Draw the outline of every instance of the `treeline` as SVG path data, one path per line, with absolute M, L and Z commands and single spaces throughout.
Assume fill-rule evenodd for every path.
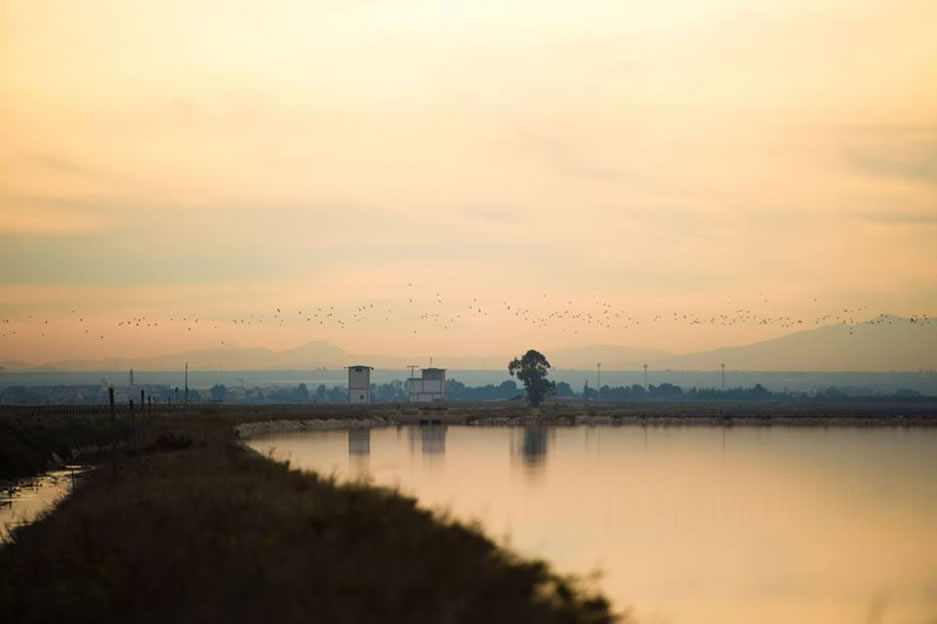
M 830 401 L 857 399 L 909 399 L 928 398 L 913 389 L 900 389 L 886 394 L 859 387 L 829 387 L 810 392 L 772 391 L 760 385 L 722 389 L 693 387 L 686 389 L 674 384 L 613 386 L 603 385 L 600 391 L 588 385 L 577 391 L 568 382 L 556 382 L 555 394 L 546 400 L 569 400 L 614 402 L 667 401 L 779 401 L 807 400 Z M 209 401 L 227 403 L 306 403 L 343 404 L 348 402 L 348 391 L 346 385 L 314 386 L 301 383 L 295 386 L 275 385 L 263 387 L 227 387 L 219 383 L 206 390 L 188 389 L 188 402 L 197 404 Z M 76 386 L 71 391 L 69 386 L 43 387 L 11 386 L 0 390 L 0 404 L 15 405 L 71 404 L 99 405 L 107 402 L 106 391 L 84 391 L 84 387 Z M 448 401 L 491 401 L 525 398 L 525 390 L 510 379 L 498 385 L 470 386 L 451 378 L 447 383 Z M 381 384 L 371 384 L 371 400 L 377 403 L 406 403 L 409 399 L 405 383 L 401 379 Z M 155 404 L 180 404 L 186 399 L 184 390 L 163 387 L 147 387 L 146 396 Z M 131 396 L 121 389 L 117 401 L 125 405 L 127 401 L 140 397 L 135 391 Z
M 873 394 L 868 389 L 848 387 L 844 388 L 830 387 L 812 392 L 772 391 L 760 385 L 722 389 L 693 387 L 686 389 L 674 384 L 613 386 L 603 385 L 600 390 L 586 386 L 578 392 L 566 382 L 558 382 L 552 399 L 613 402 L 658 401 L 765 401 L 816 400 L 827 401 L 874 397 L 903 399 L 921 397 L 922 393 L 909 389 L 901 389 L 889 394 Z M 348 403 L 347 386 L 326 386 L 321 384 L 312 389 L 301 383 L 297 387 L 274 386 L 265 388 L 229 389 L 221 385 L 212 386 L 208 394 L 212 400 L 228 402 L 291 403 Z M 448 401 L 485 401 L 506 400 L 525 397 L 524 390 L 514 380 L 508 380 L 498 385 L 468 386 L 457 380 L 447 380 Z M 372 402 L 387 403 L 404 403 L 408 401 L 406 386 L 400 379 L 370 386 Z
M 668 383 L 644 386 L 635 384 L 630 386 L 602 386 L 600 390 L 586 387 L 579 393 L 574 392 L 569 385 L 561 382 L 557 386 L 557 396 L 575 397 L 614 402 L 652 400 L 709 400 L 732 401 L 753 401 L 792 398 L 791 393 L 775 393 L 758 384 L 749 388 L 733 388 L 724 390 L 711 388 L 692 388 L 685 390 L 680 386 Z
M 209 389 L 207 397 L 216 402 L 299 403 L 311 402 L 318 403 L 347 403 L 348 397 L 347 386 L 328 386 L 321 384 L 312 389 L 303 382 L 295 386 L 279 386 L 244 388 L 229 388 L 221 384 L 217 384 Z M 510 380 L 497 385 L 490 384 L 483 386 L 471 387 L 451 378 L 447 383 L 447 396 L 450 401 L 481 401 L 511 399 L 523 395 L 523 390 L 519 389 L 515 381 Z M 407 402 L 409 398 L 406 386 L 402 380 L 394 380 L 387 383 L 370 385 L 371 398 L 373 402 L 391 403 L 398 402 Z
M 889 394 L 876 393 L 864 388 L 851 387 L 839 388 L 832 386 L 811 392 L 784 391 L 778 392 L 769 390 L 760 384 L 750 387 L 741 387 L 722 389 L 692 387 L 684 390 L 681 386 L 668 383 L 647 386 L 637 385 L 611 387 L 604 384 L 600 390 L 586 386 L 581 392 L 574 391 L 568 383 L 560 382 L 556 386 L 556 396 L 571 399 L 576 398 L 597 401 L 620 402 L 655 400 L 716 401 L 745 401 L 826 400 L 843 400 L 861 398 L 887 398 L 902 399 L 924 397 L 921 393 L 911 389 L 901 388 Z
M 524 391 L 518 387 L 515 381 L 511 380 L 505 381 L 497 386 L 490 384 L 484 386 L 472 387 L 467 386 L 456 380 L 452 379 L 447 381 L 447 395 L 449 400 L 458 401 L 477 401 L 500 400 L 511 399 L 519 396 L 523 396 Z

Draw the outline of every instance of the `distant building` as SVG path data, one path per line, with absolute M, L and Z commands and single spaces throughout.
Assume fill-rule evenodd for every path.
M 370 390 L 370 372 L 373 367 L 361 365 L 356 365 L 348 367 L 348 402 L 352 404 L 371 403 Z
M 436 368 L 426 368 L 421 371 L 422 377 L 408 379 L 408 385 L 409 401 L 416 403 L 445 401 L 447 397 L 446 394 L 446 369 Z

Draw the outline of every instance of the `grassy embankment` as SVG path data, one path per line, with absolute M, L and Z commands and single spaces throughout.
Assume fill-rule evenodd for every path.
M 53 461 L 77 463 L 97 463 L 113 441 L 125 441 L 131 436 L 131 422 L 129 416 L 123 412 L 115 420 L 113 429 L 110 420 L 101 408 L 70 408 L 59 411 L 9 408 L 0 408 L 0 483 L 41 473 L 52 466 Z
M 138 425 L 135 439 L 126 435 L 115 463 L 110 457 L 53 513 L 16 531 L 14 543 L 0 548 L 0 622 L 82 621 L 115 622 L 133 621 L 510 622 L 605 622 L 613 620 L 604 598 L 551 571 L 543 562 L 523 560 L 496 546 L 479 532 L 417 508 L 414 501 L 386 490 L 357 485 L 340 485 L 268 460 L 240 447 L 232 431 L 234 422 L 256 418 L 190 412 L 184 416 L 163 415 Z M 80 441 L 109 442 L 109 430 L 95 438 L 95 424 L 86 430 L 70 421 L 31 423 L 25 418 L 13 426 L 15 440 L 30 439 L 37 450 L 42 441 L 66 440 L 75 430 Z

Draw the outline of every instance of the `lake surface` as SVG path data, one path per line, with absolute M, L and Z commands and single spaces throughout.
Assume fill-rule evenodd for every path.
M 490 536 L 522 553 L 546 558 L 562 572 L 603 571 L 600 585 L 620 609 L 631 608 L 640 623 L 844 623 L 931 624 L 937 621 L 937 429 L 682 427 L 525 427 L 414 426 L 274 435 L 252 440 L 252 447 L 300 467 L 348 479 L 366 478 L 414 496 L 427 508 L 448 510 L 462 520 L 478 520 Z

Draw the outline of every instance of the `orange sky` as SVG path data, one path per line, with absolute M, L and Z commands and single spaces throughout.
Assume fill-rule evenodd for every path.
M 934 313 L 937 291 L 937 49 L 933 35 L 937 6 L 931 0 L 772 0 L 664 0 L 656 3 L 511 1 L 485 2 L 42 2 L 13 0 L 0 5 L 0 321 L 0 360 L 147 354 L 219 344 L 285 347 L 321 338 L 357 352 L 471 354 L 603 343 L 690 350 L 747 342 L 791 331 L 777 316 L 814 321 L 821 314 L 864 306 L 863 315 Z M 650 322 L 659 313 L 710 317 L 742 308 L 772 320 L 724 326 Z M 144 316 L 159 326 L 119 333 L 117 323 Z M 331 307 L 322 324 L 300 320 L 299 312 Z M 609 326 L 581 321 L 610 309 L 619 317 Z M 233 324 L 264 313 L 266 324 Z

